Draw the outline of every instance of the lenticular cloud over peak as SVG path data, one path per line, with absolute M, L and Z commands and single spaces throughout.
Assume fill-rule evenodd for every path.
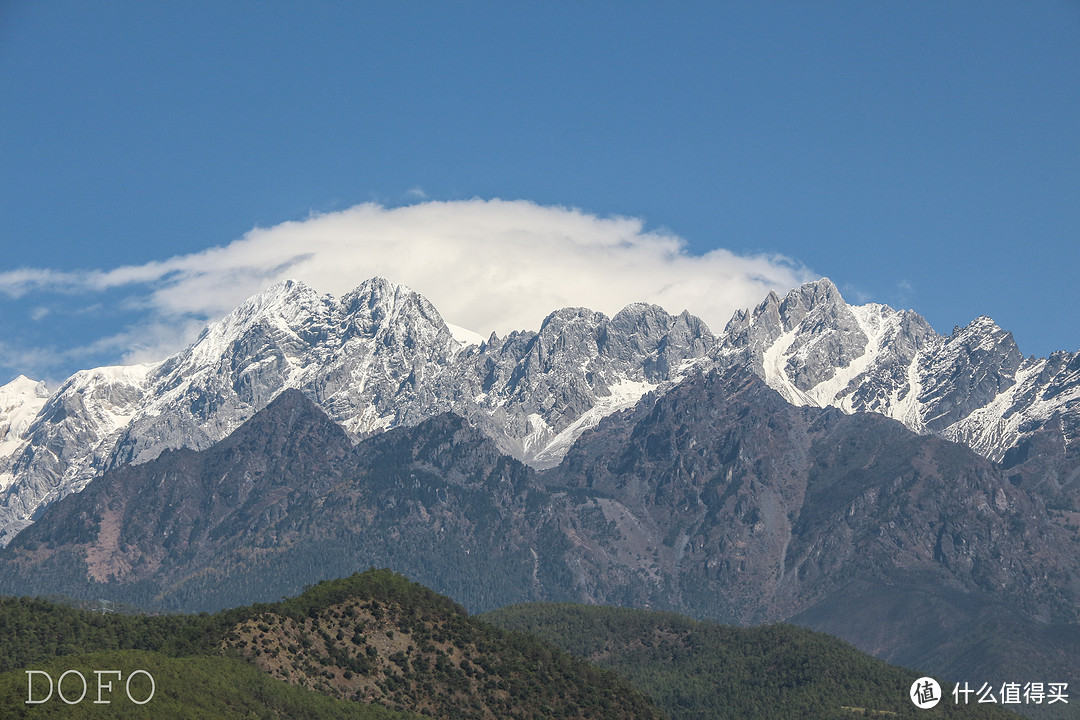
M 631 301 L 653 302 L 676 314 L 686 308 L 719 332 L 735 310 L 758 303 L 771 290 L 782 292 L 812 278 L 805 268 L 783 257 L 770 255 L 742 256 L 720 248 L 701 255 L 689 254 L 682 238 L 661 230 L 647 230 L 640 218 L 600 217 L 575 209 L 539 205 L 530 201 L 474 200 L 449 202 L 431 201 L 400 207 L 366 204 L 252 231 L 226 245 L 150 263 L 75 274 L 36 269 L 0 274 L 0 291 L 12 295 L 46 291 L 72 292 L 74 287 L 88 293 L 125 288 L 141 296 L 149 310 L 147 325 L 183 326 L 176 319 L 214 320 L 270 284 L 288 278 L 299 279 L 317 290 L 340 296 L 375 275 L 408 285 L 431 300 L 448 322 L 484 334 L 537 328 L 547 314 L 560 307 L 583 306 L 612 314 Z M 176 350 L 192 338 L 176 337 L 126 359 L 147 360 Z
M 620 217 L 602 218 L 573 209 L 541 206 L 527 201 L 473 200 L 460 202 L 431 202 L 396 208 L 365 204 L 343 211 L 254 231 L 220 251 L 208 251 L 192 258 L 215 256 L 207 280 L 220 277 L 221 260 L 238 275 L 250 275 L 259 281 L 244 294 L 256 291 L 270 279 L 295 277 L 326 293 L 343 294 L 370 276 L 380 275 L 406 284 L 429 298 L 449 321 L 484 333 L 536 327 L 549 311 L 566 306 L 585 306 L 612 314 L 629 302 L 650 300 L 673 312 L 689 308 L 718 330 L 736 309 L 758 302 L 771 290 L 786 290 L 806 279 L 806 272 L 780 257 L 741 257 L 721 249 L 700 257 L 686 254 L 682 239 L 664 232 L 645 230 L 640 219 Z M 242 297 L 232 297 L 222 307 L 235 305 Z

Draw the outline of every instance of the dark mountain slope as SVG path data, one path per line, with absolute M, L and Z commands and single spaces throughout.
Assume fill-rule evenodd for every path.
M 369 565 L 392 565 L 482 608 L 540 597 L 537 590 L 542 571 L 533 555 L 545 525 L 539 516 L 547 505 L 546 494 L 531 483 L 529 469 L 497 452 L 491 442 L 454 415 L 440 415 L 415 427 L 395 429 L 353 448 L 344 433 L 300 393 L 288 390 L 227 439 L 205 452 L 170 451 L 153 461 L 108 472 L 83 492 L 52 505 L 39 521 L 2 552 L 0 586 L 11 592 L 68 594 L 91 599 L 103 597 L 147 607 L 205 610 L 278 597 L 328 576 L 345 575 Z
M 572 449 L 561 466 L 542 476 L 549 489 L 567 488 L 608 500 L 611 518 L 628 539 L 644 529 L 658 567 L 681 579 L 671 602 L 675 609 L 744 622 L 782 618 L 803 610 L 854 578 L 894 579 L 923 577 L 933 585 L 962 592 L 986 592 L 1041 619 L 1075 620 L 1080 589 L 1078 567 L 1065 535 L 1044 521 L 1041 504 L 1010 483 L 1001 469 L 960 445 L 910 433 L 898 423 L 875 415 L 792 407 L 751 373 L 739 371 L 693 377 L 649 405 L 605 420 Z M 600 542 L 589 546 L 603 563 Z
M 542 475 L 550 490 L 569 488 L 568 495 L 589 494 L 607 524 L 576 522 L 574 536 L 575 586 L 592 601 L 672 609 L 695 616 L 745 623 L 789 619 L 839 635 L 878 657 L 943 673 L 976 671 L 994 676 L 1080 676 L 1080 644 L 1075 643 L 1080 591 L 1077 549 L 1070 534 L 1048 521 L 1041 499 L 1012 484 L 1004 470 L 960 445 L 912 433 L 882 416 L 792 407 L 749 372 L 693 377 L 651 404 L 605 420 L 572 449 L 561 467 Z M 637 575 L 636 595 L 627 604 L 619 588 L 630 567 Z M 1001 641 L 987 643 L 994 626 L 1004 629 Z

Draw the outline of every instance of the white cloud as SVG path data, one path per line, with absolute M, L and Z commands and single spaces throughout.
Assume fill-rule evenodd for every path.
M 130 360 L 178 349 L 194 333 L 192 319 L 215 319 L 270 284 L 289 277 L 302 280 L 317 290 L 340 296 L 375 274 L 410 286 L 431 300 L 447 321 L 481 333 L 537 328 L 548 312 L 566 306 L 584 306 L 612 314 L 631 301 L 652 301 L 675 313 L 687 309 L 701 317 L 718 333 L 735 310 L 756 304 L 771 290 L 784 291 L 812 278 L 807 270 L 783 256 L 741 256 L 720 248 L 699 256 L 687 254 L 684 241 L 668 232 L 645 229 L 642 220 L 624 217 L 601 218 L 575 209 L 542 206 L 526 201 L 474 200 L 454 202 L 425 202 L 392 209 L 373 203 L 255 230 L 226 245 L 142 265 L 75 273 L 33 268 L 0 273 L 0 291 L 16 298 L 33 290 L 98 291 L 127 286 L 145 287 L 152 316 L 140 335 L 152 341 L 127 353 Z

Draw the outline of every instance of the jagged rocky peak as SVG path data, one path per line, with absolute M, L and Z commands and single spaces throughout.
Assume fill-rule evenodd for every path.
M 580 307 L 568 307 L 550 313 L 542 323 L 533 345 L 535 354 L 539 362 L 545 367 L 550 367 L 552 360 L 551 355 L 559 353 L 582 354 L 594 355 L 597 351 L 597 342 L 600 326 L 608 322 L 608 318 L 603 313 Z
M 611 319 L 610 328 L 619 334 L 628 338 L 638 338 L 642 339 L 657 338 L 669 331 L 675 319 L 662 308 L 656 305 L 645 303 L 631 303 L 624 307 Z M 656 348 L 639 344 L 638 348 L 642 350 L 650 350 Z
M 635 303 L 626 306 L 613 317 L 600 338 L 603 353 L 618 357 L 640 356 L 647 358 L 643 370 L 647 379 L 654 382 L 668 379 L 679 367 L 683 360 L 702 357 L 715 345 L 715 339 L 705 323 L 685 310 L 677 316 L 672 316 L 659 306 L 645 303 Z
M 166 447 L 205 447 L 225 435 L 287 388 L 300 388 L 319 399 L 327 411 L 353 434 L 361 436 L 411 417 L 425 373 L 459 348 L 432 304 L 408 287 L 373 277 L 339 300 L 329 295 L 321 295 L 299 281 L 284 281 L 251 298 L 223 320 L 210 326 L 195 344 L 170 362 L 160 384 L 163 391 L 154 401 L 157 407 L 133 424 L 122 445 L 131 448 L 126 459 L 145 462 Z
M 343 296 L 340 303 L 342 309 L 348 316 L 369 317 L 377 321 L 383 321 L 400 315 L 416 312 L 426 313 L 438 318 L 441 324 L 441 317 L 428 300 L 406 285 L 394 283 L 384 278 L 376 276 L 365 281 Z
M 296 280 L 286 280 L 274 284 L 248 299 L 218 322 L 210 324 L 202 334 L 206 335 L 215 332 L 224 335 L 233 334 L 257 323 L 270 321 L 279 324 L 283 323 L 288 326 L 295 326 L 307 323 L 314 316 L 325 315 L 325 308 L 329 303 L 329 296 L 321 296 L 313 289 L 304 283 Z
M 817 328 L 822 327 L 822 320 L 833 319 L 843 322 L 850 313 L 850 309 L 833 282 L 826 277 L 816 281 L 805 284 L 790 291 L 780 304 L 779 311 L 784 331 L 792 331 L 809 316 Z
M 398 340 L 407 344 L 415 344 L 417 334 L 437 339 L 444 345 L 453 339 L 442 318 L 430 302 L 406 286 L 376 277 L 364 282 L 339 300 L 330 295 L 321 295 L 301 281 L 287 280 L 275 284 L 249 299 L 221 320 L 208 326 L 190 348 L 172 359 L 167 368 L 168 373 L 193 362 L 200 365 L 225 361 L 233 371 L 245 372 L 254 365 L 281 363 L 287 359 L 302 365 L 312 359 L 302 357 L 317 346 L 336 346 L 356 337 L 369 339 L 387 331 L 401 336 Z
M 493 438 L 502 451 L 537 468 L 554 466 L 583 431 L 595 425 L 602 417 L 632 406 L 646 393 L 679 379 L 688 361 L 704 357 L 715 340 L 703 322 L 686 312 L 674 317 L 658 306 L 635 302 L 609 318 L 605 314 L 582 308 L 566 308 L 550 313 L 538 331 L 515 331 L 501 339 L 493 335 L 484 346 L 462 355 L 462 371 L 443 375 L 458 388 L 466 388 L 466 401 L 454 407 Z
M 525 343 L 523 377 L 532 378 L 537 373 L 568 372 L 575 382 L 583 379 L 602 395 L 608 395 L 607 385 L 627 380 L 657 382 L 667 381 L 685 359 L 703 357 L 716 342 L 705 323 L 686 312 L 674 317 L 659 306 L 645 303 L 632 303 L 609 318 L 603 313 L 583 308 L 566 308 L 550 313 L 536 334 L 511 334 L 497 350 L 506 353 L 514 344 Z
M 24 399 L 37 398 L 47 398 L 50 394 L 44 381 L 37 381 L 20 374 L 10 382 L 0 387 L 0 411 L 10 409 Z
M 723 341 L 721 347 L 730 351 L 737 348 L 760 352 L 764 347 L 770 344 L 781 334 L 783 323 L 779 313 L 781 299 L 775 291 L 770 291 L 766 298 L 753 309 L 736 311 L 725 327 L 722 335 Z
M 764 300 L 751 310 L 741 310 L 735 313 L 725 328 L 723 336 L 725 345 L 761 351 L 770 345 L 781 335 L 795 331 L 800 328 L 819 331 L 829 329 L 829 320 L 846 325 L 851 325 L 850 309 L 831 280 L 823 278 L 791 290 L 783 298 L 771 290 Z
M 413 329 L 417 329 L 445 340 L 453 337 L 440 313 L 426 298 L 403 284 L 397 284 L 380 277 L 373 277 L 342 297 L 340 307 L 352 329 L 362 335 L 374 336 L 379 329 L 396 325 L 404 321 Z
M 248 299 L 219 321 L 207 325 L 192 345 L 165 361 L 160 372 L 161 377 L 174 376 L 174 384 L 182 384 L 193 366 L 205 368 L 223 363 L 230 366 L 234 357 L 245 356 L 264 361 L 271 355 L 281 358 L 302 353 L 304 348 L 323 337 L 330 318 L 333 301 L 329 296 L 321 296 L 304 283 L 292 279 L 274 284 Z M 268 342 L 274 349 L 266 348 Z
M 1024 359 L 1013 337 L 1012 333 L 1001 328 L 994 320 L 987 316 L 979 316 L 963 328 L 954 328 L 953 332 L 946 340 L 946 348 L 971 355 L 986 358 L 1000 358 L 999 364 L 1015 369 L 1019 367 Z
M 544 320 L 538 332 L 513 332 L 497 345 L 491 346 L 479 357 L 476 369 L 483 373 L 483 404 L 511 411 L 505 434 L 512 438 L 525 437 L 529 439 L 502 445 L 505 450 L 519 459 L 527 457 L 595 404 L 597 397 L 610 395 L 609 385 L 635 371 L 604 351 L 611 320 L 603 313 L 580 307 L 569 307 L 552 312 Z M 636 365 L 640 376 L 640 357 Z
M 288 318 L 309 314 L 312 306 L 319 303 L 322 298 L 316 291 L 302 281 L 287 279 L 271 285 L 249 298 L 230 314 L 228 318 L 270 314 L 275 316 Z
M 805 285 L 790 292 L 780 306 L 780 315 L 783 320 L 785 333 L 793 333 L 793 337 L 784 352 L 787 356 L 786 373 L 799 390 L 808 391 L 834 376 L 838 369 L 850 366 L 853 361 L 866 353 L 869 340 L 853 310 L 843 299 L 833 283 L 824 278 L 816 282 Z
M 646 303 L 633 303 L 626 306 L 611 319 L 609 326 L 611 330 L 627 337 L 655 338 L 659 341 L 653 346 L 646 344 L 640 348 L 658 347 L 664 338 L 670 337 L 672 333 L 685 334 L 698 345 L 711 343 L 715 338 L 706 323 L 698 317 L 685 310 L 676 315 L 669 314 L 662 306 Z
M 779 390 L 788 400 L 797 404 L 823 404 L 816 398 L 803 395 L 834 378 L 838 369 L 848 367 L 857 359 L 865 355 L 870 344 L 868 333 L 856 311 L 844 301 L 836 286 L 826 277 L 792 290 L 782 299 L 773 292 L 750 313 L 737 313 L 728 325 L 715 355 L 727 359 L 728 364 L 747 363 L 772 386 Z
M 928 428 L 942 431 L 967 417 L 974 411 L 987 405 L 1016 383 L 1018 370 L 1025 361 L 1011 333 L 1001 329 L 990 317 L 980 316 L 963 328 L 956 328 L 945 341 L 939 352 L 926 363 L 924 388 L 919 398 L 928 409 L 925 421 Z

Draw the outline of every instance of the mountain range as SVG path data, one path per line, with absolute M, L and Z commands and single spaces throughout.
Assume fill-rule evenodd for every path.
M 795 289 L 783 299 L 772 293 L 757 308 L 737 313 L 718 337 L 688 311 L 674 317 L 655 305 L 631 304 L 611 318 L 579 307 L 551 312 L 538 331 L 522 331 L 469 346 L 457 340 L 430 302 L 407 288 L 376 277 L 339 300 L 291 280 L 268 288 L 207 329 L 190 347 L 160 363 L 98 368 L 77 373 L 50 394 L 42 383 L 21 377 L 0 389 L 0 544 L 5 544 L 54 500 L 81 489 L 105 468 L 150 460 L 166 449 L 203 449 L 224 438 L 285 388 L 300 388 L 355 440 L 451 411 L 467 419 L 495 441 L 501 451 L 540 469 L 556 466 L 579 435 L 608 414 L 634 406 L 647 392 L 663 392 L 682 381 L 692 368 L 746 366 L 793 404 L 874 412 L 899 420 L 911 430 L 964 443 L 983 456 L 1015 469 L 1016 479 L 1043 486 L 1062 510 L 1075 513 L 1080 474 L 1075 442 L 1080 428 L 1080 353 L 1055 353 L 1049 358 L 1022 357 L 1011 335 L 983 316 L 948 336 L 938 335 L 920 315 L 879 305 L 850 306 L 827 278 Z

